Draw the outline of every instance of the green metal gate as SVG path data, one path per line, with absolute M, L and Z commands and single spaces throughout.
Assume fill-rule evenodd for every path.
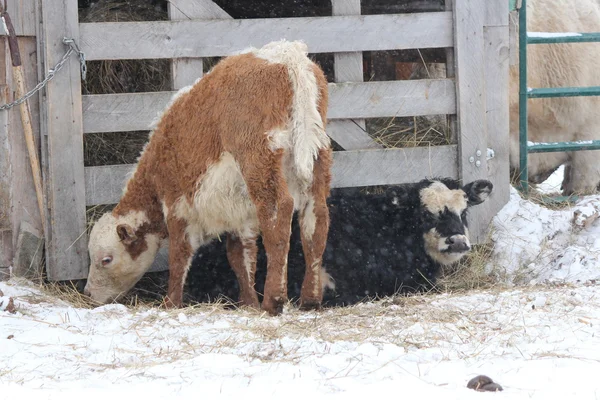
M 579 43 L 590 42 L 600 42 L 600 33 L 557 33 L 527 32 L 527 13 L 526 6 L 527 0 L 522 0 L 519 11 L 519 128 L 520 134 L 519 138 L 520 144 L 520 190 L 527 194 L 529 190 L 528 179 L 528 153 L 534 153 L 591 150 L 600 150 L 600 140 L 568 142 L 540 143 L 528 143 L 528 134 L 527 115 L 528 109 L 527 104 L 528 99 L 537 98 L 591 96 L 600 96 L 600 86 L 588 87 L 536 88 L 527 88 L 527 45 L 534 44 Z

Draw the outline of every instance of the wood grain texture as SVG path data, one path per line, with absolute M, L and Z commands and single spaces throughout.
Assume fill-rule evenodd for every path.
M 5 232 L 11 230 L 12 225 L 11 220 L 12 215 L 11 202 L 11 192 L 12 172 L 10 166 L 11 154 L 9 129 L 9 113 L 5 111 L 0 112 L 0 232 Z M 10 90 L 8 83 L 7 63 L 10 64 L 8 53 L 7 41 L 4 41 L 0 46 L 0 103 L 5 104 L 11 101 Z M 12 251 L 12 239 L 6 244 L 7 248 L 3 251 L 2 247 L 4 244 L 0 242 L 0 253 L 5 255 Z M 10 263 L 3 265 L 7 267 Z
M 444 176 L 454 178 L 458 178 L 457 159 L 457 149 L 455 145 L 443 146 L 396 149 L 367 150 L 334 152 L 332 187 L 346 187 L 376 185 L 409 183 L 428 177 Z M 87 205 L 105 204 L 116 204 L 119 200 L 129 174 L 133 169 L 133 165 L 116 165 L 112 166 L 85 167 L 86 185 L 86 199 Z
M 364 119 L 356 119 L 354 120 L 348 120 L 330 121 L 328 125 L 328 135 L 346 150 L 351 150 L 375 148 L 383 147 L 370 138 L 366 130 L 366 125 Z M 336 82 L 363 82 L 364 73 L 363 68 L 363 57 L 362 52 L 355 52 L 351 53 L 334 53 L 334 74 Z M 361 0 L 332 0 L 332 11 L 334 16 L 349 15 L 361 15 Z
M 484 221 L 491 221 L 495 216 L 509 200 L 510 196 L 509 142 L 509 109 L 508 105 L 509 69 L 509 38 L 508 26 L 484 27 L 485 47 L 486 118 L 488 137 L 488 147 L 494 151 L 494 157 L 487 162 L 488 175 L 494 186 L 494 191 L 488 200 L 480 206 Z
M 170 0 L 168 6 L 169 16 L 171 20 L 186 20 L 201 19 L 205 20 L 212 19 L 231 19 L 231 17 L 211 0 Z M 172 74 L 172 89 L 177 90 L 192 84 L 203 75 L 203 62 L 202 58 L 181 58 L 177 59 L 173 59 L 171 68 Z
M 369 137 L 363 120 L 359 119 L 355 120 L 345 119 L 333 120 L 329 121 L 326 128 L 328 136 L 346 150 L 371 149 L 380 148 L 383 147 Z
M 457 107 L 459 134 L 459 153 L 460 177 L 465 184 L 474 180 L 487 178 L 486 154 L 487 150 L 487 126 L 485 116 L 484 45 L 483 28 L 485 12 L 485 8 L 479 0 L 454 0 L 455 42 Z M 481 208 L 474 207 L 471 212 L 469 217 L 471 240 L 475 243 L 482 242 L 487 231 L 486 215 Z
M 17 36 L 36 36 L 36 6 L 37 0 L 7 0 L 7 10 L 14 26 L 15 32 Z M 5 35 L 3 27 L 0 26 L 0 33 Z
M 494 26 L 507 26 L 509 19 L 509 1 L 499 0 L 486 0 L 484 5 L 485 9 L 485 14 L 484 25 L 489 27 Z
M 11 205 L 12 214 L 11 219 L 11 225 L 13 232 L 13 246 L 17 243 L 19 229 L 22 222 L 26 222 L 41 232 L 42 225 L 38 203 L 36 199 L 36 194 L 26 141 L 24 135 L 22 120 L 20 113 L 20 107 L 14 107 L 7 112 L 9 118 L 10 144 L 11 152 L 10 159 L 12 179 L 10 185 L 12 194 Z M 32 88 L 37 82 L 37 63 L 36 40 L 32 37 L 18 37 L 18 43 L 22 57 L 22 68 L 25 90 Z M 39 98 L 34 96 L 27 101 L 31 114 L 32 131 L 34 142 L 33 147 L 39 153 L 40 134 L 39 129 Z M 8 74 L 10 88 L 16 88 L 13 74 Z M 12 101 L 19 96 L 18 92 L 10 90 L 13 95 Z M 6 69 L 11 70 L 10 60 L 7 60 Z
M 202 57 L 222 56 L 234 54 L 250 47 L 259 47 L 269 42 L 284 39 L 305 41 L 311 53 L 336 52 L 348 52 L 418 48 L 437 48 L 453 46 L 452 25 L 452 12 L 433 12 L 426 13 L 383 15 L 269 19 L 221 20 L 190 20 L 180 21 L 80 23 L 81 47 L 88 60 Z
M 80 67 L 77 57 L 71 57 L 60 72 L 46 87 L 46 121 L 48 154 L 47 199 L 50 222 L 45 236 L 48 243 L 46 255 L 48 278 L 52 280 L 69 280 L 87 278 L 88 262 L 86 226 L 85 191 L 83 149 Z M 72 38 L 79 43 L 79 32 L 77 2 L 70 0 L 55 0 L 51 2 L 42 2 L 43 32 L 44 40 L 43 53 L 45 66 L 53 66 L 64 55 L 66 48 L 62 41 L 64 37 Z
M 330 103 L 328 111 L 328 119 L 343 119 L 446 114 L 452 114 L 456 112 L 455 84 L 450 78 L 440 80 L 422 80 L 329 84 Z M 165 107 L 174 93 L 169 91 L 168 92 L 92 95 L 83 96 L 84 133 L 147 130 L 152 122 Z

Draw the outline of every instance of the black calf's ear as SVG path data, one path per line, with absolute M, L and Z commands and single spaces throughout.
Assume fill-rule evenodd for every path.
M 468 206 L 477 205 L 483 202 L 488 198 L 491 193 L 493 189 L 493 185 L 490 181 L 486 180 L 477 180 L 468 184 L 463 187 L 463 191 L 467 194 L 468 200 Z

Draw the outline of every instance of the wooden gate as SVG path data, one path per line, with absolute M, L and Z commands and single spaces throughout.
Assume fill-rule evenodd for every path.
M 107 23 L 78 23 L 77 2 L 73 0 L 41 1 L 41 30 L 38 36 L 44 72 L 54 65 L 67 51 L 62 38 L 73 38 L 89 60 L 142 59 L 172 58 L 173 91 L 192 83 L 202 72 L 202 57 L 226 56 L 252 46 L 259 47 L 270 41 L 282 39 L 306 41 L 311 53 L 335 53 L 335 83 L 329 83 L 330 101 L 328 134 L 345 149 L 334 153 L 333 186 L 342 187 L 408 183 L 427 177 L 444 176 L 462 179 L 466 182 L 487 177 L 496 185 L 491 200 L 472 210 L 471 219 L 473 241 L 481 241 L 493 216 L 508 201 L 509 185 L 508 148 L 508 1 L 501 0 L 446 0 L 446 11 L 404 14 L 360 15 L 360 0 L 333 0 L 333 15 L 328 17 L 235 20 L 209 0 L 170 0 L 170 21 Z M 83 167 L 83 134 L 147 130 L 151 122 L 170 99 L 173 92 L 82 95 L 79 59 L 73 56 L 46 89 L 41 115 L 42 146 L 47 209 L 46 256 L 48 277 L 52 280 L 86 279 L 88 267 L 86 224 L 86 206 L 117 203 L 131 165 Z M 383 149 L 366 134 L 363 122 L 367 118 L 415 116 L 440 114 L 455 115 L 457 144 L 451 145 L 394 149 Z M 445 48 L 448 56 L 448 78 L 381 82 L 363 82 L 362 51 Z

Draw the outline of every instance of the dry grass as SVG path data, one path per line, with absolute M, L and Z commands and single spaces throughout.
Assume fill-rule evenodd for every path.
M 85 135 L 84 148 L 84 158 L 86 166 L 95 166 L 125 164 L 131 164 L 136 163 L 139 156 L 148 140 L 148 131 L 142 131 L 140 132 L 119 132 L 97 133 L 89 133 Z
M 499 284 L 494 274 L 489 272 L 487 268 L 493 254 L 493 247 L 489 235 L 483 244 L 474 245 L 472 251 L 462 260 L 455 265 L 444 268 L 441 272 L 436 282 L 436 289 L 443 292 L 458 292 L 460 293 L 473 290 L 488 289 L 494 287 Z
M 422 147 L 445 145 L 452 144 L 453 141 L 449 126 L 448 116 L 440 115 L 442 116 L 427 116 L 396 118 L 383 118 L 367 120 L 367 130 L 372 138 L 378 143 L 387 148 Z
M 82 82 L 82 89 L 85 94 L 104 94 L 167 91 L 171 89 L 171 60 L 165 59 L 156 60 L 104 60 L 87 62 L 88 73 L 86 81 Z M 84 140 L 84 160 L 86 166 L 92 166 L 122 164 L 129 164 L 135 162 L 147 140 L 148 132 L 116 132 L 112 133 L 104 133 L 86 134 Z M 112 0 L 101 0 L 79 11 L 80 22 L 103 22 L 167 20 L 168 16 L 162 8 L 151 6 L 148 0 L 130 0 L 126 1 Z

